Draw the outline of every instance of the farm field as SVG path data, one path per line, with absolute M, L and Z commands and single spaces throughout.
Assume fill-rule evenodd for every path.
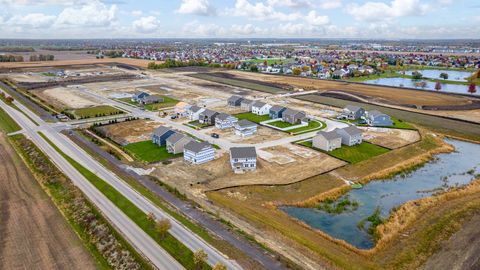
M 182 154 L 177 154 L 175 155 L 167 152 L 166 146 L 159 146 L 153 143 L 153 142 L 149 140 L 145 141 L 134 143 L 129 144 L 124 147 L 125 150 L 136 159 L 142 162 L 151 163 L 160 161 L 168 159 L 182 156 Z
M 0 220 L 0 232 L 2 236 L 2 247 L 0 251 L 0 269 L 97 269 L 97 265 L 78 237 L 69 226 L 64 218 L 41 188 L 32 175 L 10 146 L 4 135 L 0 134 L 0 173 L 6 177 L 0 177 L 0 200 L 2 204 L 2 212 Z
M 342 145 L 342 147 L 332 151 L 326 152 L 319 150 L 320 151 L 328 154 L 339 159 L 346 161 L 353 164 L 369 159 L 369 158 L 383 154 L 390 150 L 376 145 L 365 142 L 361 143 L 361 144 L 353 146 L 348 146 Z M 309 142 L 304 142 L 299 144 L 318 150 L 312 146 L 312 141 L 307 141 Z
M 104 116 L 120 114 L 125 113 L 121 110 L 107 105 L 101 105 L 99 106 L 91 107 L 72 110 L 72 112 L 75 116 L 77 118 L 81 118 L 79 119 L 86 118 L 99 117 Z
M 116 63 L 130 65 L 142 68 L 147 68 L 148 64 L 153 61 L 149 60 L 145 60 L 126 58 L 112 58 L 96 59 L 86 58 L 84 59 L 73 59 L 53 61 L 43 62 L 4 62 L 0 63 L 0 68 L 21 68 L 44 67 L 56 67 L 65 66 L 80 65 L 103 64 L 111 64 Z M 161 61 L 156 61 L 156 63 L 161 63 Z

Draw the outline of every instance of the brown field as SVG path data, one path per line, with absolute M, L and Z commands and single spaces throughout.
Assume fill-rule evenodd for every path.
M 391 149 L 396 149 L 418 141 L 421 139 L 418 131 L 412 130 L 390 129 L 362 128 L 364 132 L 363 134 L 364 140 L 383 147 Z
M 131 143 L 148 140 L 151 138 L 151 134 L 154 129 L 157 128 L 160 124 L 153 121 L 141 120 L 135 120 L 133 121 L 128 121 L 120 123 L 103 126 L 98 128 L 98 129 L 103 131 L 108 138 L 121 145 L 125 145 Z
M 4 68 L 7 69 L 24 68 L 47 67 L 54 67 L 67 66 L 80 65 L 103 64 L 109 64 L 116 63 L 130 65 L 135 66 L 141 68 L 147 68 L 148 64 L 153 61 L 149 60 L 136 59 L 124 58 L 113 58 L 95 59 L 85 58 L 87 59 L 63 60 L 56 61 L 36 62 L 6 62 L 0 63 L 0 69 Z M 159 60 L 155 63 L 161 63 Z
M 43 191 L 29 171 L 10 146 L 3 134 L 0 134 L 0 216 L 0 269 L 96 269 L 96 265 L 91 256 L 82 244 L 80 240 L 71 229 L 63 217 Z

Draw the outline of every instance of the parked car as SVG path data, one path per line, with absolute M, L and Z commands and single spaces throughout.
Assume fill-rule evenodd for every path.
M 175 115 L 171 115 L 170 118 L 172 119 L 176 119 L 178 117 Z
M 219 138 L 219 134 L 215 133 L 213 133 L 212 132 L 211 137 L 215 138 Z

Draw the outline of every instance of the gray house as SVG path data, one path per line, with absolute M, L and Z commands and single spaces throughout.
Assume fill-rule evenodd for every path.
M 300 123 L 302 119 L 306 117 L 306 115 L 304 112 L 298 111 L 291 109 L 287 109 L 283 112 L 282 119 L 283 121 L 291 124 L 293 124 L 291 125 Z
M 199 114 L 199 120 L 198 118 L 199 123 L 204 124 L 211 125 L 215 124 L 215 120 L 216 116 L 220 113 L 207 109 L 204 110 L 204 111 Z
M 240 104 L 241 109 L 247 111 L 251 111 L 252 103 L 253 105 L 254 101 L 247 99 L 243 99 L 241 102 L 241 106 Z
M 287 108 L 282 106 L 276 105 L 275 105 L 271 107 L 269 111 L 269 116 L 271 119 L 282 118 L 283 114 L 283 113 Z
M 257 157 L 255 147 L 232 147 L 230 150 L 230 161 L 232 169 L 236 172 L 242 172 L 246 170 L 255 170 L 256 168 Z
M 187 112 L 189 119 L 193 121 L 198 120 L 199 120 L 199 116 L 204 110 L 205 112 L 205 108 L 200 107 L 195 105 L 194 105 L 189 108 L 188 108 L 186 112 Z
M 166 139 L 172 135 L 176 132 L 164 126 L 160 126 L 154 130 L 152 134 L 152 142 L 161 146 L 165 145 L 166 143 Z
M 136 102 L 140 102 L 140 100 L 146 97 L 150 96 L 151 95 L 145 92 L 135 92 L 131 98 L 131 101 Z
M 361 144 L 363 140 L 362 133 L 362 131 L 355 126 L 350 126 L 340 129 L 335 129 L 334 131 L 336 132 L 341 136 L 342 140 L 342 144 L 350 146 Z
M 239 136 L 244 137 L 252 135 L 257 132 L 257 124 L 245 119 L 239 121 L 234 124 L 235 132 L 236 135 Z
M 374 111 L 368 111 L 366 114 L 366 118 L 365 116 L 368 125 L 373 126 L 391 126 L 393 125 L 393 121 L 391 120 L 390 116 L 381 112 L 377 110 L 372 110 Z
M 323 131 L 319 131 L 315 137 L 313 137 L 312 142 L 312 146 L 319 149 L 326 151 L 331 151 L 341 147 L 342 139 L 342 138 L 335 130 L 327 132 Z
M 167 138 L 166 140 L 166 144 L 167 152 L 174 154 L 176 154 L 183 153 L 185 145 L 193 140 L 192 138 L 185 135 L 179 133 L 175 133 Z
M 184 145 L 184 160 L 192 163 L 193 164 L 202 164 L 212 160 L 215 158 L 215 151 L 213 147 L 210 143 L 206 142 L 201 142 L 193 141 L 193 140 Z
M 150 95 L 143 98 L 139 99 L 139 103 L 146 105 L 147 104 L 151 104 L 160 103 L 164 101 L 164 98 L 160 96 L 156 95 Z
M 365 114 L 365 110 L 363 108 L 356 106 L 351 105 L 347 105 L 342 111 L 342 112 L 339 117 L 339 118 L 351 120 L 355 120 L 359 119 Z
M 243 102 L 243 98 L 239 96 L 234 95 L 229 98 L 228 98 L 227 102 L 229 106 L 236 107 L 242 106 L 241 105 L 242 100 Z

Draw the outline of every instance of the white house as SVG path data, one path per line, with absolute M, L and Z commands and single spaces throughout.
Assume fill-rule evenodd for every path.
M 230 150 L 230 161 L 232 169 L 236 172 L 242 172 L 246 170 L 254 170 L 256 169 L 257 157 L 255 147 L 232 147 Z
M 272 106 L 266 103 L 259 101 L 257 101 L 253 103 L 251 107 L 251 112 L 257 115 L 265 115 L 269 114 L 270 109 Z
M 194 105 L 189 108 L 188 108 L 186 112 L 187 112 L 189 119 L 193 121 L 199 120 L 199 116 L 204 110 L 205 112 L 205 108 L 200 107 L 195 105 Z
M 236 122 L 238 122 L 238 119 L 235 117 L 225 113 L 219 113 L 215 118 L 215 127 L 220 129 L 224 129 L 233 127 Z
M 319 149 L 326 151 L 331 151 L 341 147 L 342 139 L 342 138 L 335 130 L 327 132 L 323 131 L 319 131 L 315 137 L 313 137 L 312 142 L 312 146 Z
M 257 132 L 257 124 L 245 119 L 239 121 L 234 124 L 235 131 L 235 135 L 243 137 L 251 136 Z
M 212 160 L 215 158 L 215 151 L 212 145 L 207 142 L 203 142 L 191 141 L 190 142 L 184 145 L 184 160 L 193 164 L 202 164 Z
M 350 126 L 340 129 L 335 129 L 334 131 L 338 133 L 341 136 L 342 140 L 342 144 L 350 146 L 361 144 L 363 140 L 362 131 L 355 126 Z

